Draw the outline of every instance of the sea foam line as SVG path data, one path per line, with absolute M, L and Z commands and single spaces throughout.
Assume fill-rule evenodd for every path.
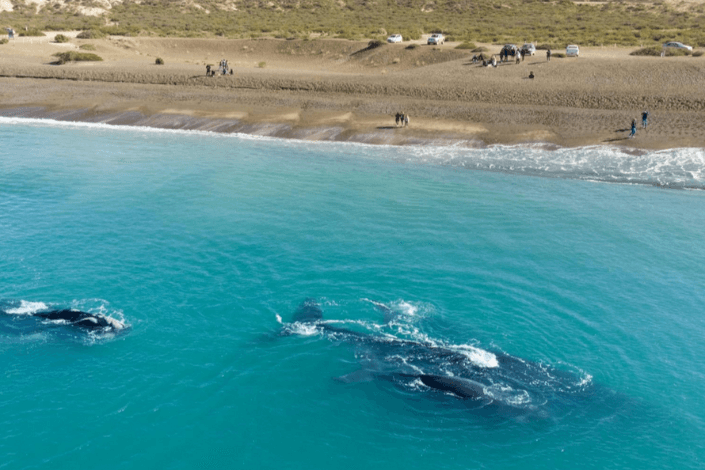
M 599 182 L 654 185 L 669 187 L 705 189 L 705 150 L 701 148 L 679 148 L 635 153 L 632 149 L 609 146 L 594 145 L 576 148 L 559 147 L 547 149 L 545 143 L 530 143 L 511 145 L 498 144 L 480 148 L 468 148 L 461 142 L 450 145 L 406 145 L 402 146 L 344 141 L 309 141 L 238 132 L 226 133 L 208 130 L 170 129 L 157 127 L 76 121 L 63 121 L 45 118 L 5 117 L 0 116 L 0 125 L 23 125 L 72 129 L 96 129 L 100 130 L 188 136 L 267 142 L 299 148 L 328 148 L 336 153 L 343 149 L 366 148 L 365 157 L 384 155 L 386 160 L 408 163 L 416 163 L 460 167 L 475 170 L 544 177 L 574 179 Z
M 285 142 L 303 145 L 329 145 L 334 146 L 347 145 L 356 147 L 402 149 L 418 149 L 421 155 L 432 153 L 437 155 L 436 149 L 448 151 L 482 152 L 486 151 L 499 152 L 510 150 L 530 150 L 548 152 L 589 150 L 605 150 L 630 156 L 634 150 L 608 145 L 592 145 L 574 148 L 562 147 L 551 144 L 554 149 L 546 149 L 546 142 L 531 142 L 516 144 L 493 144 L 480 148 L 469 148 L 462 145 L 466 140 L 454 144 L 424 145 L 410 144 L 406 145 L 374 144 L 363 142 L 341 141 L 316 141 L 277 137 L 239 132 L 220 132 L 207 130 L 189 129 L 174 129 L 137 125 L 115 124 L 103 122 L 65 121 L 48 118 L 37 118 L 0 116 L 0 125 L 30 125 L 46 127 L 71 128 L 82 128 L 133 132 L 137 131 L 141 132 L 192 135 L 253 140 Z M 677 151 L 698 151 L 702 154 L 703 148 L 680 147 L 672 149 L 649 151 L 645 154 L 659 154 Z

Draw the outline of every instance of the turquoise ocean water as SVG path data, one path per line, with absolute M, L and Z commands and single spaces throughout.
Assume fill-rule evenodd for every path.
M 550 150 L 541 147 L 441 148 L 295 142 L 260 138 L 0 118 L 0 311 L 0 469 L 136 468 L 381 469 L 704 468 L 705 456 L 705 153 L 697 148 L 634 155 L 602 147 Z M 118 332 L 96 333 L 34 317 L 31 313 L 67 307 L 110 317 L 126 325 Z M 428 386 L 413 374 L 473 378 L 488 394 L 480 399 L 461 399 Z M 324 318 L 313 322 L 291 322 L 305 299 Z

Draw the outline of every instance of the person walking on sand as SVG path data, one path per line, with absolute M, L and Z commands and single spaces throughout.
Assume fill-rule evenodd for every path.
M 547 61 L 550 61 L 551 57 L 551 50 L 549 49 L 547 49 L 546 56 L 547 57 Z
M 636 132 L 636 125 L 637 127 L 636 119 L 633 119 L 631 125 L 631 132 L 629 137 L 630 139 L 634 137 Z
M 398 111 L 395 116 L 395 123 L 396 127 L 398 127 L 400 122 L 400 114 Z
M 644 110 L 642 114 L 642 125 L 643 129 L 646 129 L 648 122 L 648 118 L 649 114 L 648 110 Z
M 405 114 L 404 119 L 404 126 L 407 127 L 408 127 L 409 123 L 409 118 L 408 114 Z

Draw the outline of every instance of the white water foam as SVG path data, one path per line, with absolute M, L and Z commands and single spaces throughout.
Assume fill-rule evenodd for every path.
M 463 355 L 477 367 L 486 368 L 498 368 L 499 364 L 496 355 L 490 352 L 469 344 L 456 345 L 436 340 L 411 323 L 420 319 L 419 312 L 421 307 L 425 312 L 428 308 L 402 299 L 388 305 L 381 302 L 363 298 L 362 301 L 368 302 L 380 308 L 392 310 L 400 314 L 388 323 L 383 325 L 361 320 L 327 320 L 323 323 L 332 324 L 354 324 L 362 327 L 382 334 L 378 337 L 389 342 L 402 341 L 410 341 L 420 343 L 432 348 L 447 349 Z
M 19 315 L 30 315 L 49 308 L 47 305 L 42 302 L 36 302 L 21 300 L 19 306 L 4 311 L 8 314 Z
M 464 355 L 475 365 L 486 368 L 495 368 L 499 367 L 496 355 L 490 352 L 471 345 L 461 344 L 463 345 L 447 345 L 444 347 Z
M 705 189 L 705 150 L 698 148 L 684 148 L 644 152 L 632 152 L 621 148 L 605 146 L 592 146 L 576 148 L 558 148 L 550 151 L 539 145 L 522 145 L 518 146 L 491 146 L 483 149 L 445 148 L 439 151 L 425 147 L 410 148 L 414 160 L 421 162 L 488 171 L 548 177 L 576 179 L 601 182 L 640 184 L 677 188 Z
M 286 325 L 286 330 L 291 334 L 303 336 L 312 336 L 317 335 L 322 333 L 316 324 L 308 323 L 294 322 Z
M 122 311 L 111 308 L 108 301 L 101 299 L 81 299 L 71 301 L 71 309 L 90 313 L 104 318 L 114 330 L 121 330 L 128 327 Z
M 260 135 L 237 133 L 222 133 L 204 130 L 167 129 L 152 127 L 14 117 L 0 117 L 0 125 L 25 125 L 41 127 L 110 130 L 156 134 L 175 134 L 257 141 L 268 141 L 287 146 L 319 148 L 323 146 L 332 153 L 355 147 L 365 147 L 368 159 L 382 154 L 385 159 L 406 163 L 416 163 L 452 166 L 485 171 L 557 178 L 578 179 L 587 181 L 651 185 L 670 188 L 705 189 L 705 150 L 701 148 L 680 148 L 656 151 L 639 151 L 606 145 L 571 148 L 560 148 L 547 149 L 545 144 L 495 145 L 481 148 L 469 148 L 462 142 L 453 146 L 415 145 L 403 146 L 379 145 L 355 142 L 301 141 Z

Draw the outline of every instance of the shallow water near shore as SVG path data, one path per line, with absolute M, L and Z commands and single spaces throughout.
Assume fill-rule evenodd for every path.
M 704 189 L 703 149 L 681 149 L 632 155 L 607 147 L 547 150 L 539 146 L 485 148 L 394 147 L 290 141 L 254 137 L 1 118 L 0 127 L 0 263 L 0 353 L 4 374 L 0 405 L 0 468 L 330 468 L 334 466 L 377 468 L 702 468 L 705 457 L 705 347 L 704 192 L 669 188 Z M 368 373 L 420 364 L 400 344 L 418 345 L 425 352 L 451 351 L 466 354 L 467 368 L 494 380 L 496 404 L 483 407 L 412 381 Z M 72 308 L 116 318 L 130 327 L 117 333 L 95 334 L 30 316 L 48 308 Z M 304 299 L 316 299 L 324 317 L 320 323 L 290 323 Z M 494 374 L 505 355 L 531 370 L 535 381 Z M 425 373 L 450 373 L 457 364 L 424 361 Z M 334 380 L 361 370 L 368 372 L 363 380 Z M 355 335 L 330 334 L 331 326 L 355 331 Z M 390 345 L 355 340 L 381 337 Z

